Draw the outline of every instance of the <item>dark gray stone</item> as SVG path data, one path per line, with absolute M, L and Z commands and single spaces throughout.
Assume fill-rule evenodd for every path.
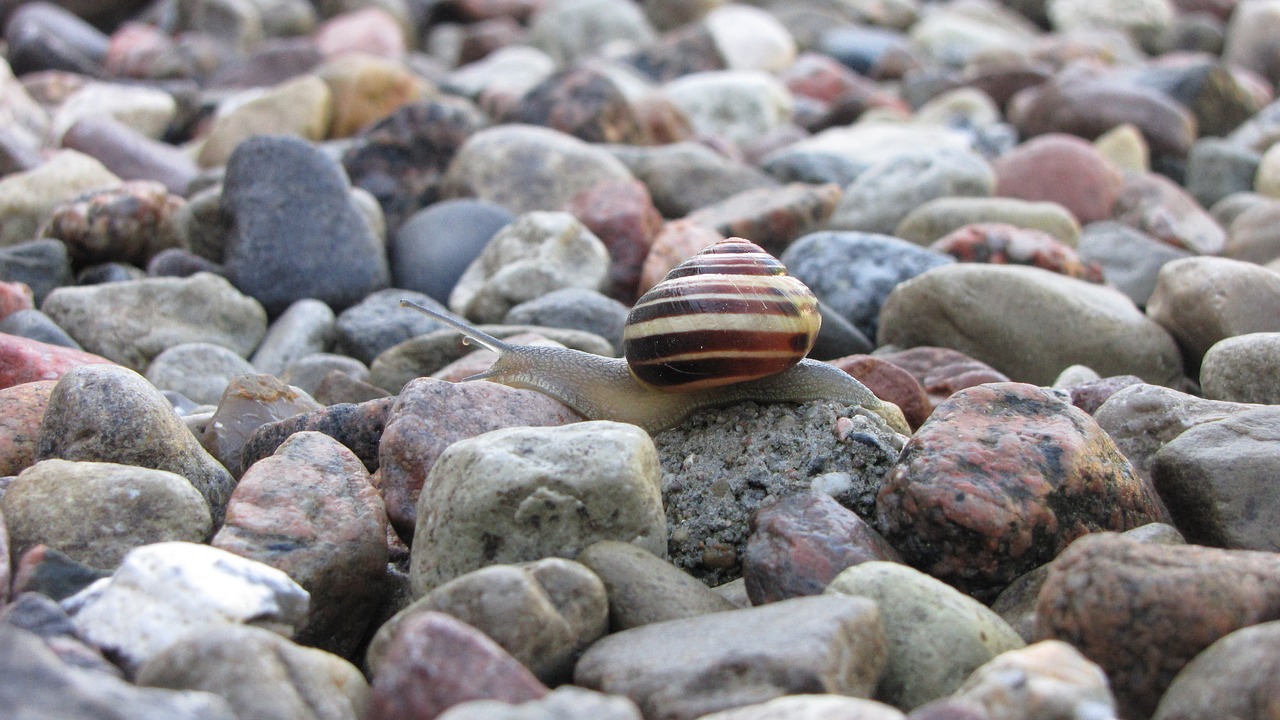
M 424 293 L 440 303 L 446 303 L 457 280 L 497 231 L 514 221 L 516 216 L 502 206 L 481 200 L 455 199 L 436 203 L 412 215 L 396 233 L 390 245 L 392 280 L 395 287 Z
M 509 325 L 532 325 L 581 330 L 601 336 L 613 345 L 616 355 L 621 355 L 623 330 L 629 310 L 627 306 L 596 291 L 582 288 L 563 288 L 518 305 L 509 310 L 502 322 Z
M 444 324 L 410 308 L 401 307 L 400 300 L 406 299 L 444 313 L 449 313 L 449 309 L 423 293 L 393 288 L 373 293 L 356 305 L 341 312 L 336 320 L 335 352 L 347 355 L 369 364 L 383 351 L 412 338 L 446 328 Z
M 81 346 L 50 318 L 39 310 L 31 309 L 25 309 L 14 312 L 0 320 L 0 332 L 27 338 L 46 343 L 81 350 Z
M 51 238 L 42 238 L 0 248 L 0 280 L 8 282 L 24 282 L 31 288 L 35 298 L 35 303 L 38 307 L 53 288 L 73 283 L 72 271 L 66 244 Z
M 1262 155 L 1249 147 L 1219 137 L 1203 137 L 1196 141 L 1188 154 L 1185 186 L 1188 191 L 1203 207 L 1208 208 L 1223 198 L 1234 193 L 1252 191 L 1258 166 Z

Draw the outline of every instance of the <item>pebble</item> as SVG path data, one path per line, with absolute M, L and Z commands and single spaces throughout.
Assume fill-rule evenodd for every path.
M 721 711 L 702 716 L 701 720 L 772 720 L 776 718 L 788 718 L 794 720 L 903 720 L 907 717 L 897 709 L 876 701 L 830 694 L 799 694 L 783 696 L 764 702 Z
M 882 358 L 864 354 L 854 354 L 828 361 L 861 382 L 878 397 L 893 403 L 898 406 L 912 430 L 916 429 L 927 419 L 933 408 L 930 398 L 920 381 L 904 368 Z
M 1227 236 L 1221 225 L 1191 197 L 1189 193 L 1165 177 L 1154 173 L 1128 175 L 1113 209 L 1114 219 L 1138 229 L 1162 241 L 1197 254 L 1217 254 L 1222 252 Z
M 210 343 L 195 342 L 172 346 L 163 351 L 148 364 L 145 374 L 146 379 L 161 390 L 180 393 L 199 405 L 216 405 L 233 377 L 255 373 L 255 368 L 247 360 L 228 348 Z
M 641 44 L 652 40 L 656 33 L 639 7 L 622 0 L 566 0 L 558 3 L 549 4 L 534 13 L 530 20 L 529 39 L 532 44 L 545 52 L 559 65 L 568 65 L 578 58 L 595 54 L 599 49 L 612 43 L 622 45 Z
M 790 93 L 782 82 L 769 74 L 756 70 L 716 70 L 685 75 L 666 84 L 663 88 L 663 95 L 688 117 L 695 132 L 702 135 L 722 138 L 741 145 L 754 141 L 790 122 L 793 111 L 793 102 Z
M 1055 202 L 1067 208 L 1082 225 L 1110 218 L 1124 183 L 1122 172 L 1085 139 L 1060 133 L 1051 133 L 1029 139 L 993 163 L 997 179 L 994 195 L 1033 201 Z
M 1227 338 L 1216 343 L 1206 352 L 1199 377 L 1204 396 L 1209 399 L 1243 403 L 1280 404 L 1280 388 L 1270 371 L 1280 360 L 1280 332 L 1248 333 Z
M 556 70 L 556 62 L 545 52 L 525 43 L 499 49 L 481 59 L 456 68 L 440 79 L 441 89 L 472 101 L 489 115 L 500 116 L 511 111 L 528 92 L 551 76 Z
M 1176 675 L 1152 715 L 1153 720 L 1172 720 L 1178 718 L 1197 720 L 1220 717 L 1224 714 L 1246 715 L 1268 702 L 1273 681 L 1280 669 L 1276 664 L 1277 650 L 1280 646 L 1280 623 L 1272 621 L 1248 626 L 1224 635 L 1199 654 Z
M 697 579 L 649 551 L 626 542 L 611 540 L 603 540 L 589 546 L 578 555 L 577 560 L 591 570 L 602 582 L 606 593 L 609 631 L 616 632 L 639 626 L 736 609 L 735 605 Z
M 1171 383 L 1181 376 L 1182 362 L 1172 333 L 1139 311 L 1129 298 L 1116 290 L 1033 267 L 963 263 L 934 268 L 895 287 L 881 309 L 877 340 L 880 345 L 952 347 L 988 364 L 1016 381 L 1047 385 L 1067 366 L 1083 363 L 1104 375 L 1134 374 L 1154 383 Z
M 770 153 L 762 159 L 761 166 L 770 175 L 780 180 L 819 183 L 833 182 L 846 188 L 872 166 L 907 151 L 924 147 L 965 150 L 973 148 L 970 139 L 959 131 L 941 126 L 924 124 L 915 125 L 891 123 L 857 123 L 826 129 L 810 137 Z
M 202 139 L 196 160 L 201 167 L 208 168 L 227 165 L 236 148 L 243 142 L 257 135 L 270 134 L 296 137 L 314 141 L 322 140 L 328 135 L 333 119 L 333 97 L 328 85 L 316 75 L 304 75 L 264 90 L 248 90 L 240 97 L 227 100 L 215 115 L 206 134 Z
M 665 218 L 682 218 L 699 209 L 751 190 L 776 188 L 779 183 L 759 170 L 738 162 L 706 145 L 693 142 L 679 142 L 655 147 L 634 147 L 612 146 L 609 151 L 627 167 L 634 177 L 644 183 L 655 206 Z
M 235 481 L 223 466 L 207 453 L 174 412 L 168 400 L 142 376 L 126 368 L 113 365 L 85 365 L 66 372 L 51 392 L 38 439 L 36 459 L 108 462 L 169 471 L 185 478 L 198 490 L 208 503 L 214 527 L 219 526 Z
M 356 667 L 343 659 L 321 650 L 296 644 L 274 632 L 251 625 L 222 624 L 180 639 L 164 648 L 139 668 L 136 682 L 141 686 L 211 693 L 225 700 L 240 717 L 284 717 L 344 720 L 359 720 L 369 703 L 369 685 Z
M 655 237 L 663 229 L 663 221 L 646 186 L 638 180 L 604 184 L 581 192 L 571 200 L 566 210 L 577 218 L 603 242 L 610 257 L 609 282 L 606 294 L 610 297 L 629 304 L 640 295 L 636 288 L 645 262 Z
M 1069 644 L 1055 640 L 1046 640 L 1020 649 L 1003 652 L 973 672 L 953 697 L 976 703 L 985 709 L 988 717 L 1086 718 L 1111 718 L 1116 716 L 1116 704 L 1104 671 Z
M 318 404 L 297 389 L 286 385 L 275 377 L 263 374 L 244 374 L 231 379 L 216 402 L 217 407 L 198 436 L 202 446 L 237 478 L 242 474 L 242 456 L 245 445 L 256 429 L 268 423 L 320 408 Z
M 929 249 L 950 255 L 960 262 L 1027 265 L 1040 268 L 1078 279 L 1100 284 L 1104 282 L 1104 274 L 1101 265 L 1083 260 L 1076 250 L 1042 231 L 1001 223 L 977 223 L 963 226 L 931 244 Z
M 426 594 L 398 613 L 379 628 L 367 651 L 366 665 L 375 676 L 382 671 L 388 646 L 402 624 L 421 614 L 445 613 L 484 633 L 547 685 L 557 685 L 571 680 L 574 662 L 584 649 L 608 630 L 609 606 L 602 580 L 580 563 L 559 558 L 546 558 L 523 565 L 491 565 L 460 576 Z
M 791 183 L 779 188 L 749 190 L 716 203 L 699 209 L 687 216 L 688 220 L 703 224 L 728 237 L 748 237 L 771 253 L 780 255 L 795 239 L 825 226 L 843 192 L 834 184 L 813 185 L 802 183 Z
M 1167 263 L 1160 270 L 1155 288 L 1148 302 L 1147 314 L 1175 338 L 1192 368 L 1198 367 L 1205 353 L 1218 341 L 1247 333 L 1280 331 L 1280 315 L 1272 311 L 1280 301 L 1280 275 L 1252 263 L 1216 257 L 1191 257 Z
M 609 255 L 604 243 L 568 212 L 526 212 L 495 235 L 461 276 L 450 295 L 449 306 L 454 312 L 480 323 L 499 323 L 512 307 L 562 288 L 573 287 L 604 290 L 608 281 Z
M 427 611 L 412 615 L 401 622 L 387 644 L 381 669 L 373 678 L 371 703 L 363 718 L 367 720 L 391 720 L 395 718 L 435 718 L 452 706 L 472 700 L 489 699 L 520 703 L 542 698 L 550 691 L 518 661 L 480 631 L 445 613 Z
M 1227 61 L 1256 72 L 1272 82 L 1280 81 L 1280 72 L 1277 68 L 1274 49 L 1267 44 L 1266 34 L 1261 30 L 1280 17 L 1280 8 L 1273 2 L 1246 3 L 1237 7 L 1238 12 L 1231 12 L 1227 28 L 1223 56 Z
M 330 370 L 321 380 L 311 393 L 314 399 L 322 405 L 329 406 L 340 404 L 358 404 L 373 400 L 390 397 L 390 393 L 364 380 L 340 370 Z
M 986 384 L 959 391 L 940 406 L 910 440 L 877 496 L 875 526 L 908 563 L 978 597 L 991 598 L 1018 576 L 1052 559 L 1081 534 L 1103 530 L 1121 531 L 1166 518 L 1155 491 L 1139 477 L 1100 425 L 1070 403 L 1065 394 L 1021 383 Z
M 875 604 L 867 599 L 837 596 L 820 596 L 787 600 L 756 608 L 729 611 L 647 625 L 611 634 L 593 645 L 576 664 L 574 684 L 633 699 L 646 717 L 692 720 L 711 712 L 752 704 L 796 692 L 820 692 L 868 698 L 884 670 L 888 652 L 882 615 Z
M 379 442 L 394 398 L 382 398 L 353 405 L 337 405 L 299 413 L 293 410 L 288 417 L 259 425 L 244 442 L 241 454 L 241 472 L 247 471 L 253 464 L 275 452 L 279 446 L 295 433 L 313 430 L 333 438 L 352 451 L 363 463 L 369 472 L 378 471 Z M 255 417 L 254 421 L 261 422 L 262 417 Z
M 1254 189 L 1254 178 L 1258 171 L 1262 155 L 1249 148 L 1222 138 L 1207 137 L 1196 140 L 1187 157 L 1186 190 L 1205 208 L 1211 208 L 1214 203 L 1236 192 L 1246 192 Z
M 80 266 L 119 259 L 142 267 L 160 251 L 180 246 L 180 239 L 175 217 L 185 201 L 179 196 L 170 195 L 163 185 L 149 181 L 131 181 L 104 191 L 87 193 L 71 201 L 56 206 L 43 230 L 44 235 L 64 242 L 73 263 Z
M 605 296 L 596 291 L 583 288 L 563 288 L 511 307 L 502 320 L 503 324 L 543 326 L 574 329 L 592 333 L 608 340 L 614 349 L 614 356 L 622 356 L 622 335 L 629 306 Z
M 901 220 L 893 233 L 896 237 L 921 245 L 927 246 L 962 227 L 976 223 L 1000 223 L 1046 232 L 1069 247 L 1077 247 L 1081 228 L 1074 216 L 1064 207 L 1056 203 L 1044 201 L 1030 201 L 1012 198 L 943 197 L 929 201 L 915 208 Z
M 1102 221 L 1085 226 L 1079 240 L 1078 252 L 1081 260 L 1099 266 L 1106 281 L 1129 297 L 1139 307 L 1146 306 L 1155 287 L 1159 271 L 1167 263 L 1192 256 L 1190 252 L 1161 241 L 1142 231 L 1116 221 Z
M 392 238 L 389 248 L 393 287 L 420 292 L 440 303 L 446 303 L 459 278 L 498 231 L 515 221 L 516 216 L 498 204 L 474 199 L 455 199 L 435 203 L 409 216 Z
M 47 407 L 49 397 L 57 380 L 33 380 L 0 389 L 0 477 L 14 476 L 34 464 L 40 426 Z M 0 599 L 3 599 L 5 585 L 0 582 Z M 0 556 L 0 567 L 6 562 Z M 0 523 L 4 523 L 1 515 Z
M 205 545 L 183 542 L 161 542 L 132 549 L 109 579 L 92 585 L 62 602 L 81 638 L 117 658 L 131 676 L 176 641 L 230 624 L 252 624 L 288 637 L 305 622 L 309 600 L 307 592 L 278 569 Z
M 40 305 L 51 291 L 57 287 L 71 284 L 73 280 L 68 252 L 65 244 L 60 241 L 45 238 L 12 244 L 0 249 L 0 279 L 6 282 L 20 282 L 31 288 L 36 306 Z
M 314 40 L 319 51 L 327 57 L 348 57 L 362 54 L 382 58 L 401 58 L 405 53 L 405 34 L 398 19 L 382 7 L 369 6 L 332 15 L 316 29 Z M 316 11 L 303 2 L 302 7 L 313 13 Z M 296 34 L 306 34 L 305 30 Z M 287 33 L 273 33 L 282 35 Z
M 926 271 L 953 262 L 946 255 L 925 249 L 891 236 L 849 231 L 828 231 L 809 234 L 797 240 L 779 257 L 790 273 L 812 288 L 820 300 L 852 323 L 856 329 L 869 338 L 875 338 L 883 305 L 895 286 Z
M 995 382 L 1007 382 L 1009 378 L 988 365 L 953 349 L 939 347 L 922 346 L 903 350 L 884 348 L 874 356 L 885 360 L 905 370 L 917 380 L 925 391 L 931 405 L 929 412 L 943 401 L 959 390 L 979 384 Z
M 227 241 L 223 267 L 229 280 L 244 293 L 261 302 L 271 316 L 278 315 L 296 300 L 311 297 L 326 301 L 337 313 L 390 284 L 390 275 L 381 240 L 374 235 L 350 197 L 350 186 L 340 165 L 313 146 L 295 137 L 261 136 L 241 142 L 229 160 L 222 195 L 222 209 L 232 220 L 233 231 Z
M 5 27 L 5 40 L 11 45 L 6 52 L 7 61 L 18 75 L 41 70 L 63 70 L 93 76 L 107 52 L 109 41 L 106 35 L 68 10 L 51 4 L 25 6 L 9 15 Z
M 433 88 L 423 79 L 413 73 L 400 61 L 363 53 L 338 55 L 314 71 L 327 84 L 332 100 L 332 114 L 327 137 L 340 138 L 352 136 L 362 129 L 384 118 L 401 107 L 423 100 Z M 395 37 L 400 37 L 399 29 L 394 29 Z
M 1025 643 L 1006 622 L 982 604 L 945 583 L 898 562 L 870 561 L 853 566 L 837 574 L 826 588 L 826 595 L 843 595 L 871 599 L 879 606 L 889 640 L 886 667 L 873 697 L 879 701 L 907 710 L 952 693 L 980 666 L 1006 651 L 1022 648 Z
M 510 109 L 504 121 L 548 127 L 591 143 L 650 144 L 652 131 L 646 116 L 646 103 L 669 108 L 673 115 L 679 116 L 679 112 L 664 98 L 657 97 L 655 89 L 634 77 L 624 76 L 611 66 L 600 63 L 583 63 L 556 72 L 528 91 L 518 105 Z M 668 128 L 677 135 L 687 135 L 687 129 Z
M 384 507 L 361 460 L 336 440 L 318 432 L 304 431 L 291 435 L 269 456 L 245 470 L 228 502 L 224 524 L 210 542 L 212 546 L 281 570 L 310 593 L 311 601 L 307 621 L 295 632 L 296 641 L 347 657 L 361 645 L 384 600 L 384 579 L 387 562 L 387 523 Z M 280 498 L 293 496 L 293 506 L 281 505 Z
M 327 376 L 334 371 L 361 381 L 368 380 L 369 370 L 365 364 L 351 357 L 339 354 L 318 352 L 307 355 L 290 362 L 278 376 L 284 382 L 314 396 L 315 391 Z
M 1160 448 L 1151 460 L 1151 477 L 1175 524 L 1191 543 L 1233 549 L 1280 551 L 1280 534 L 1269 520 L 1274 514 L 1276 503 L 1266 483 L 1258 480 L 1271 472 L 1280 438 L 1280 415 L 1272 405 L 1234 413 L 1220 421 L 1203 423 L 1190 428 Z
M 0 232 L 0 245 L 6 246 L 37 239 L 40 229 L 52 211 L 60 204 L 74 199 L 84 192 L 99 190 L 119 185 L 122 181 L 95 159 L 73 150 L 61 150 L 40 165 L 28 171 L 16 173 L 0 178 L 0 211 L 7 220 Z
M 265 334 L 267 317 L 260 302 L 236 290 L 226 279 L 209 273 L 199 273 L 188 278 L 153 278 L 59 288 L 50 293 L 40 309 L 66 331 L 85 349 L 140 372 L 165 349 L 186 343 L 205 342 L 224 346 L 243 357 L 249 354 Z
M 1222 254 L 1228 258 L 1263 264 L 1270 264 L 1280 258 L 1280 232 L 1277 232 L 1275 223 L 1280 215 L 1280 202 L 1272 200 L 1258 203 L 1241 211 L 1227 226 L 1227 241 Z
M 449 309 L 420 292 L 390 288 L 369 294 L 358 303 L 338 314 L 336 318 L 333 351 L 347 355 L 367 364 L 371 363 L 384 351 L 400 343 L 445 327 L 442 323 L 426 315 L 401 306 L 400 301 L 406 299 L 446 314 Z
M 37 340 L 10 334 L 0 334 L 0 381 L 0 387 L 7 388 L 25 383 L 58 379 L 73 368 L 89 364 L 112 364 L 109 359 L 76 348 L 51 344 Z
M 258 372 L 278 375 L 293 361 L 313 354 L 327 351 L 334 344 L 336 316 L 327 304 L 313 298 L 304 298 L 294 302 L 270 324 L 260 342 L 249 359 Z
M 515 704 L 492 700 L 478 700 L 465 702 L 454 705 L 438 716 L 439 720 L 642 720 L 642 715 L 636 705 L 624 697 L 593 692 L 571 685 L 563 685 L 537 699 Z
M 1098 533 L 1081 537 L 1054 562 L 1041 594 L 1037 612 L 1037 632 L 1041 637 L 1067 641 L 1104 669 L 1114 692 L 1120 717 L 1149 717 L 1178 672 L 1205 648 L 1232 631 L 1274 618 L 1280 597 L 1276 592 L 1280 564 L 1274 552 L 1228 550 L 1192 545 L 1141 544 L 1110 533 Z M 1125 588 L 1124 592 L 1108 592 L 1105 588 Z
M 461 574 L 495 562 L 522 562 L 550 556 L 573 556 L 597 540 L 618 539 L 632 542 L 657 554 L 665 554 L 667 531 L 660 487 L 660 469 L 656 449 L 646 433 L 633 425 L 601 421 L 542 428 L 516 427 L 501 429 L 455 442 L 442 453 L 425 480 L 418 509 L 409 577 L 415 594 L 424 593 Z
M 873 561 L 901 562 L 900 556 L 867 522 L 822 491 L 794 492 L 760 508 L 752 520 L 752 532 L 742 557 L 742 570 L 746 593 L 754 606 L 796 597 L 820 594 L 846 568 Z
M 991 196 L 996 186 L 996 176 L 991 164 L 976 153 L 966 149 L 943 148 L 936 150 L 909 149 L 884 159 L 869 167 L 845 188 L 843 196 L 828 224 L 831 229 L 860 231 L 870 233 L 893 234 L 898 225 L 911 211 L 929 201 L 943 197 L 970 196 Z

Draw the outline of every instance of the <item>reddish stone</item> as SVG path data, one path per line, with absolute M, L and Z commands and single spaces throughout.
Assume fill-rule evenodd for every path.
M 864 384 L 879 398 L 895 403 L 902 411 L 912 431 L 919 428 L 932 412 L 933 406 L 921 383 L 908 371 L 882 358 L 869 355 L 850 355 L 829 362 L 852 376 Z
M 36 448 L 41 424 L 56 380 L 41 380 L 0 389 L 0 476 L 13 476 L 35 463 Z
M 315 45 L 325 57 L 356 53 L 398 60 L 406 54 L 406 45 L 404 32 L 399 23 L 388 11 L 372 6 L 334 16 L 320 25 L 313 37 Z
M 954 349 L 925 346 L 921 346 L 910 349 L 880 354 L 875 356 L 904 369 L 917 379 L 928 395 L 931 403 L 935 407 L 953 394 L 963 389 L 985 383 L 1008 382 L 1009 378 L 984 363 Z
M 453 0 L 448 3 L 451 10 L 465 20 L 474 21 L 490 19 L 506 16 L 521 22 L 527 21 L 534 13 L 546 7 L 550 4 L 549 0 Z
M 43 380 L 55 380 L 73 368 L 89 364 L 116 364 L 105 358 L 79 350 L 45 343 L 17 336 L 0 333 L 0 388 L 6 388 L 25 383 Z
M 322 433 L 303 432 L 292 435 L 271 455 L 247 470 L 229 499 L 223 526 L 209 544 L 282 570 L 311 594 L 308 620 L 293 638 L 299 643 L 317 647 L 342 656 L 350 656 L 365 640 L 381 608 L 388 555 L 386 515 L 381 498 L 370 482 L 368 471 L 351 451 Z
M 839 185 L 831 183 L 820 185 L 792 183 L 780 188 L 762 188 L 744 191 L 719 202 L 695 211 L 686 217 L 727 236 L 746 237 L 774 255 L 780 255 L 796 238 L 824 227 L 844 193 Z
M 1221 549 L 1192 545 L 1143 544 L 1109 533 L 1087 536 L 1072 544 L 1052 565 L 1037 606 L 1037 630 L 1039 637 L 1059 639 L 1072 644 L 1107 673 L 1118 704 L 1120 718 L 1148 718 L 1176 675 L 1191 660 L 1220 637 L 1243 627 L 1280 619 L 1280 553 Z
M 1131 375 L 1123 375 L 1103 378 L 1073 386 L 1067 389 L 1071 396 L 1072 404 L 1088 413 L 1092 416 L 1102 404 L 1113 395 L 1123 389 L 1130 386 L 1145 383 L 1141 378 Z
M 786 496 L 760 509 L 753 519 L 753 533 L 748 539 L 742 561 L 746 592 L 754 606 L 794 597 L 821 594 L 829 582 L 844 569 L 869 561 L 901 562 L 899 555 L 872 527 L 852 511 L 842 506 L 829 495 L 821 492 L 805 492 Z
M 636 291 L 638 297 L 663 280 L 669 272 L 682 262 L 708 247 L 727 238 L 722 234 L 691 220 L 676 220 L 665 224 L 654 237 L 650 250 L 643 263 Z
M 1071 405 L 1059 392 L 1023 383 L 996 383 L 961 390 L 941 405 L 910 440 L 877 496 L 877 528 L 910 564 L 980 599 L 992 599 L 1015 578 L 1049 561 L 1082 534 L 1106 530 L 1120 531 L 1167 519 L 1152 487 L 1140 479 L 1109 437 L 1089 415 Z
M 1129 174 L 1114 209 L 1115 219 L 1169 244 L 1202 255 L 1217 255 L 1223 252 L 1226 242 L 1226 233 L 1222 226 L 1184 189 L 1164 176 L 1155 173 Z
M 1028 140 L 993 162 L 997 180 L 994 195 L 1033 201 L 1050 201 L 1063 205 L 1083 224 L 1109 219 L 1124 181 L 1122 172 L 1089 142 L 1079 137 L 1058 133 L 1051 133 Z
M 466 701 L 490 699 L 515 704 L 537 699 L 547 694 L 548 690 L 531 672 L 482 632 L 444 613 L 426 611 L 411 616 L 401 622 L 374 674 L 367 720 L 432 720 L 452 706 Z
M 815 110 L 807 113 L 808 121 L 801 123 L 806 130 L 813 132 L 832 126 L 850 124 L 868 110 L 874 108 L 885 108 L 899 111 L 905 116 L 910 114 L 910 106 L 895 94 L 886 92 L 876 82 L 859 74 L 830 56 L 809 52 L 800 54 L 792 65 L 780 74 L 780 78 L 798 101 L 809 99 L 815 103 Z
M 1030 265 L 1093 283 L 1105 283 L 1101 266 L 1097 263 L 1085 262 L 1076 251 L 1048 233 L 1039 230 L 1002 223 L 975 223 L 960 227 L 931 244 L 930 249 L 946 253 L 963 262 Z
M 488 382 L 453 383 L 429 378 L 420 378 L 407 383 L 391 408 L 379 450 L 381 487 L 389 519 L 401 537 L 410 542 L 415 529 L 417 501 L 428 474 L 443 451 L 455 441 L 501 428 L 517 426 L 557 426 L 582 419 L 566 406 L 537 391 L 517 389 Z
M 142 267 L 149 259 L 162 250 L 179 247 L 182 243 L 176 215 L 187 204 L 183 197 L 170 194 L 162 183 L 146 180 L 133 180 L 116 187 L 88 193 L 54 208 L 45 231 L 46 236 L 62 240 L 66 245 L 72 261 L 78 266 L 100 262 L 123 261 Z
M 608 295 L 628 305 L 635 301 L 642 268 L 648 256 L 655 237 L 663 228 L 663 218 L 655 207 L 645 185 L 637 180 L 606 183 L 580 192 L 570 200 L 565 209 L 576 217 L 604 243 L 610 255 Z
M 21 282 L 0 282 L 0 319 L 20 310 L 29 309 L 34 309 L 34 293 L 29 286 Z
M 169 35 L 153 25 L 135 22 L 125 22 L 111 36 L 107 52 L 103 60 L 104 74 L 109 77 L 146 78 L 152 77 L 152 72 L 156 59 L 173 51 L 173 42 Z

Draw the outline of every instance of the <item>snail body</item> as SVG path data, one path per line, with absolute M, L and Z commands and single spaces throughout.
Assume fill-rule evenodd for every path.
M 403 299 L 400 305 L 418 310 L 459 331 L 467 338 L 499 355 L 490 370 L 467 379 L 487 379 L 516 388 L 533 389 L 555 398 L 588 419 L 633 423 L 652 433 L 673 427 L 694 411 L 737 402 L 801 402 L 827 400 L 861 406 L 883 417 L 897 431 L 910 434 L 898 407 L 880 400 L 856 379 L 836 367 L 803 357 L 814 344 L 820 322 L 816 298 L 801 282 L 787 275 L 779 262 L 752 243 L 736 238 L 718 243 L 683 263 L 639 300 L 629 316 L 624 337 L 624 358 L 608 358 L 567 348 L 512 345 L 461 321 Z

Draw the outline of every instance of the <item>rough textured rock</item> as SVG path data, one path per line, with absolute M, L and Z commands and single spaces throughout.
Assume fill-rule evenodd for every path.
M 1122 717 L 1148 717 L 1176 675 L 1189 661 L 1221 637 L 1240 628 L 1280 618 L 1280 557 L 1276 553 L 1208 548 L 1202 546 L 1141 544 L 1107 532 L 1082 537 L 1055 560 L 1041 594 L 1037 612 L 1037 631 L 1040 637 L 1067 641 L 1107 672 Z
M 0 501 L 7 527 L 12 557 L 18 557 L 39 543 L 62 552 L 79 562 L 102 569 L 114 569 L 133 547 L 164 541 L 204 542 L 212 531 L 208 504 L 187 479 L 170 472 L 101 462 L 72 462 L 50 458 L 25 469 L 6 489 Z
M 733 604 L 698 580 L 650 552 L 629 543 L 605 540 L 589 546 L 576 558 L 600 578 L 606 591 L 610 629 L 614 632 L 638 626 L 734 609 Z
M 347 657 L 364 641 L 372 621 L 382 606 L 387 558 L 387 521 L 382 502 L 359 458 L 337 441 L 316 431 L 293 434 L 271 455 L 247 469 L 229 500 L 224 525 L 211 540 L 211 545 L 284 571 L 312 596 L 308 620 L 296 633 L 297 640 Z
M 971 264 L 938 267 L 897 286 L 887 299 L 880 316 L 878 343 L 910 347 L 922 345 L 950 347 L 987 363 L 1016 381 L 1050 385 L 1062 369 L 1074 364 L 1084 364 L 1104 375 L 1135 374 L 1152 383 L 1171 383 L 1181 375 L 1181 359 L 1171 334 L 1141 313 L 1127 296 L 1115 290 L 1032 267 Z
M 884 668 L 887 646 L 880 612 L 872 602 L 859 598 L 825 596 L 794 599 L 759 607 L 647 625 L 613 634 L 592 645 L 575 669 L 575 684 L 632 698 L 647 717 L 691 720 L 715 711 L 762 702 L 786 694 L 815 691 L 869 697 Z
M 911 374 L 925 390 L 933 408 L 959 390 L 979 384 L 995 382 L 1008 382 L 1009 378 L 988 365 L 961 352 L 947 348 L 923 346 L 898 351 L 886 348 L 875 356 L 897 365 Z
M 551 556 L 572 557 L 597 540 L 615 539 L 633 542 L 659 555 L 665 551 L 667 532 L 660 491 L 660 469 L 656 450 L 648 435 L 636 426 L 602 421 L 547 428 L 510 428 L 455 442 L 440 456 L 427 478 L 419 502 L 410 573 L 414 593 L 420 595 L 457 576 L 490 564 L 529 561 Z
M 985 384 L 958 392 L 935 410 L 929 421 L 912 437 L 877 497 L 877 528 L 910 564 L 979 597 L 992 597 L 1018 576 L 1052 559 L 1080 535 L 1101 530 L 1125 530 L 1164 518 L 1157 495 L 1137 475 L 1109 437 L 1090 416 L 1071 405 L 1065 394 L 1020 383 Z
M 297 718 L 301 720 L 359 720 L 368 705 L 369 685 L 356 667 L 338 657 L 317 649 L 297 645 L 275 633 L 254 626 L 224 625 L 178 640 L 147 661 L 137 672 L 138 685 L 179 690 L 199 690 L 223 697 L 241 718 Z
M 241 473 L 259 460 L 271 454 L 293 434 L 303 431 L 314 430 L 333 438 L 351 450 L 371 473 L 378 469 L 379 442 L 394 398 L 387 397 L 356 404 L 342 404 L 293 415 L 261 426 L 252 432 L 244 443 L 241 461 Z

